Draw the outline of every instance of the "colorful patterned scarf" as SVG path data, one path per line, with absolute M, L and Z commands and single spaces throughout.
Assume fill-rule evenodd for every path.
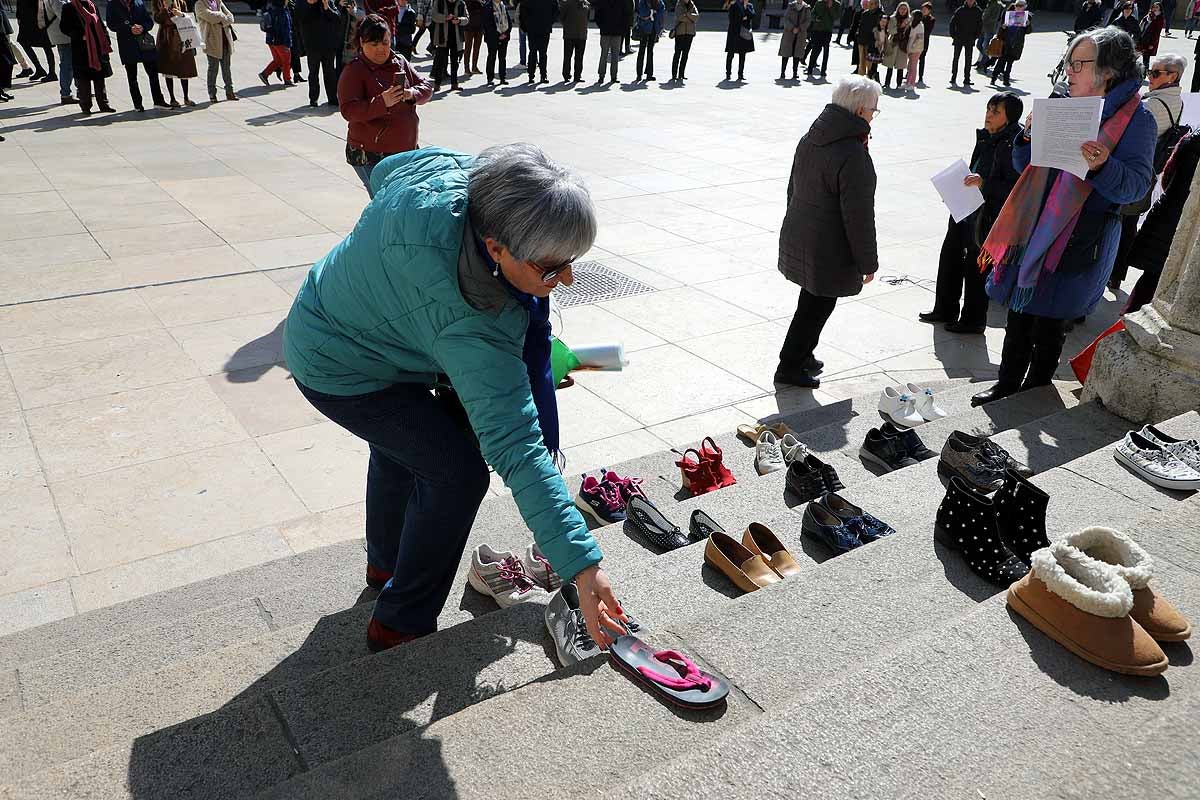
M 1007 270 L 1015 266 L 1020 270 L 1009 307 L 1019 312 L 1031 302 L 1042 276 L 1054 274 L 1092 188 L 1091 184 L 1065 171 L 1029 165 L 1023 172 L 993 225 L 980 252 L 978 263 L 982 271 L 994 269 L 993 283 L 999 284 Z M 1110 157 L 1141 101 L 1136 93 L 1102 124 L 1098 140 L 1110 150 Z M 1054 181 L 1047 197 L 1047 187 L 1053 177 Z

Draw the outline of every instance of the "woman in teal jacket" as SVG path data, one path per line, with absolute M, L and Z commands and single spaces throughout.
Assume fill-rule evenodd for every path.
M 570 262 L 590 248 L 597 228 L 592 201 L 581 181 L 531 144 L 493 146 L 475 158 L 435 147 L 388 156 L 371 173 L 374 197 L 351 234 L 314 265 L 296 297 L 285 327 L 285 358 L 301 392 L 322 414 L 371 444 L 366 493 L 367 583 L 383 585 L 367 634 L 372 649 L 383 649 L 432 632 L 452 585 L 474 518 L 490 484 L 487 463 L 503 478 L 535 540 L 562 580 L 576 580 L 590 636 L 605 647 L 623 615 L 600 565 L 602 555 L 555 465 L 558 427 L 549 362 L 548 296 L 557 283 L 571 283 Z

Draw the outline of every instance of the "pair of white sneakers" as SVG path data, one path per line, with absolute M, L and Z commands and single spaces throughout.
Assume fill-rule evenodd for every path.
M 898 387 L 887 386 L 883 389 L 879 398 L 878 409 L 881 417 L 903 428 L 913 428 L 928 422 L 947 417 L 949 415 L 937 405 L 933 390 L 913 383 L 907 383 Z
M 535 543 L 528 546 L 524 560 L 510 551 L 498 551 L 486 544 L 481 544 L 473 551 L 471 567 L 468 573 L 468 583 L 475 590 L 494 599 L 500 607 L 505 608 L 536 599 L 546 601 L 551 593 L 561 587 L 562 581 Z
M 1139 431 L 1130 431 L 1114 450 L 1114 457 L 1143 479 L 1157 486 L 1178 491 L 1192 491 L 1200 488 L 1200 442 L 1194 439 L 1182 440 L 1170 436 L 1151 425 L 1146 425 Z
M 791 433 L 786 434 L 781 438 L 769 430 L 765 430 L 759 436 L 756 444 L 755 467 L 759 475 L 763 475 L 786 468 L 795 460 L 802 460 L 808 456 L 810 450 Z

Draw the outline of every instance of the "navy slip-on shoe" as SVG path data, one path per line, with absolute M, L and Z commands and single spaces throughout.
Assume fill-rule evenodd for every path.
M 810 502 L 805 509 L 802 524 L 802 534 L 814 539 L 837 553 L 844 553 L 861 546 L 863 543 L 857 534 L 849 528 L 847 524 L 818 502 Z

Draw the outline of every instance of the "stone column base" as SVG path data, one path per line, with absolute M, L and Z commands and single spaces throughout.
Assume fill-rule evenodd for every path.
M 1137 424 L 1155 423 L 1200 407 L 1200 374 L 1189 371 L 1177 361 L 1167 359 L 1141 347 L 1127 330 L 1105 337 L 1098 346 L 1082 397 L 1082 402 L 1099 399 L 1108 410 Z

